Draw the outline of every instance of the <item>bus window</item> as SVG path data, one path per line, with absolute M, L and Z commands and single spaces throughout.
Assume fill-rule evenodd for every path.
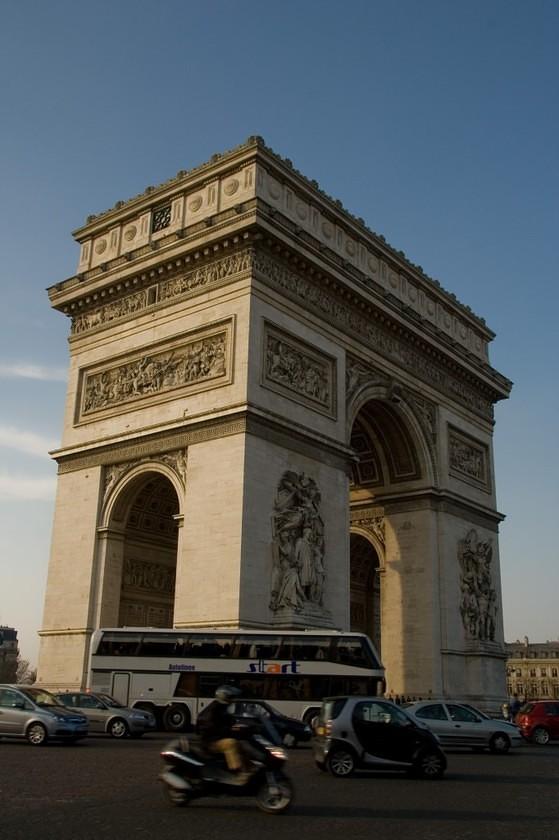
M 291 636 L 285 635 L 282 640 L 279 659 L 292 659 L 298 661 L 324 661 L 331 660 L 331 638 L 326 636 Z
M 269 636 L 247 635 L 237 636 L 232 654 L 233 657 L 239 659 L 276 659 L 278 651 L 278 640 Z
M 124 633 L 118 632 L 113 634 L 109 632 L 104 632 L 99 643 L 98 650 L 93 652 L 102 655 L 115 655 L 128 656 L 137 655 L 140 643 L 141 637 L 139 633 Z
M 222 637 L 210 635 L 193 635 L 189 638 L 188 643 L 185 647 L 183 655 L 188 658 L 223 658 L 231 656 L 232 643 L 232 637 Z
M 182 640 L 177 638 L 175 634 L 163 634 L 165 633 L 151 634 L 147 633 L 143 636 L 139 655 L 149 657 L 156 657 L 160 656 L 169 657 L 175 657 L 182 654 Z
M 372 652 L 366 644 L 364 639 L 357 637 L 351 638 L 340 638 L 336 640 L 334 651 L 334 660 L 341 664 L 362 667 L 378 667 L 378 664 L 374 662 Z
M 185 672 L 180 674 L 178 682 L 173 696 L 180 697 L 196 697 L 198 694 L 198 675 L 191 672 Z

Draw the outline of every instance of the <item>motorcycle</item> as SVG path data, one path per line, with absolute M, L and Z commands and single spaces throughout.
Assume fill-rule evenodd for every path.
M 158 777 L 165 787 L 166 796 L 174 806 L 184 807 L 196 798 L 222 796 L 255 796 L 257 806 L 266 813 L 276 814 L 284 811 L 292 804 L 294 787 L 282 769 L 287 759 L 287 753 L 280 743 L 279 737 L 269 722 L 263 719 L 235 725 L 233 734 L 240 740 L 242 750 L 250 767 L 250 777 L 241 785 L 229 770 L 222 754 L 208 753 L 198 736 L 183 737 L 167 745 L 160 754 L 165 766 Z

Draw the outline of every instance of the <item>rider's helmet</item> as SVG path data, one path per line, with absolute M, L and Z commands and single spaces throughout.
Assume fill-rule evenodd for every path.
M 218 688 L 215 693 L 215 697 L 218 702 L 228 705 L 234 700 L 241 695 L 240 690 L 233 686 L 227 685 L 223 685 Z

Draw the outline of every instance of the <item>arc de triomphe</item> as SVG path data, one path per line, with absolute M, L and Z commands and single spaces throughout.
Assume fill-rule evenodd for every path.
M 39 663 L 39 682 L 60 689 L 84 685 L 91 631 L 101 626 L 252 627 L 332 627 L 367 631 L 380 649 L 387 674 L 387 690 L 395 694 L 501 700 L 505 691 L 502 613 L 492 443 L 494 402 L 507 397 L 512 384 L 489 365 L 488 346 L 494 336 L 485 322 L 276 154 L 257 137 L 87 221 L 74 235 L 81 247 L 77 274 L 49 289 L 51 305 L 70 318 L 70 365 L 62 445 L 54 454 L 59 475 Z

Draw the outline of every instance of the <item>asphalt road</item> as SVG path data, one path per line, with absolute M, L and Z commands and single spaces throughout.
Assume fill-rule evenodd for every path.
M 252 799 L 228 798 L 198 800 L 183 810 L 169 805 L 157 780 L 160 748 L 169 740 L 165 735 L 150 735 L 141 740 L 114 741 L 107 736 L 91 737 L 78 746 L 50 745 L 36 749 L 23 742 L 0 741 L 0 839 L 5 840 L 106 840 L 175 840 L 258 840 L 265 836 L 267 840 L 374 840 L 533 840 L 557 840 L 559 836 L 559 744 L 538 748 L 527 744 L 505 757 L 456 751 L 448 755 L 449 768 L 443 781 L 420 781 L 397 775 L 360 773 L 349 779 L 336 779 L 315 769 L 309 747 L 290 751 L 289 772 L 296 788 L 296 800 L 290 812 L 276 817 L 259 812 Z

